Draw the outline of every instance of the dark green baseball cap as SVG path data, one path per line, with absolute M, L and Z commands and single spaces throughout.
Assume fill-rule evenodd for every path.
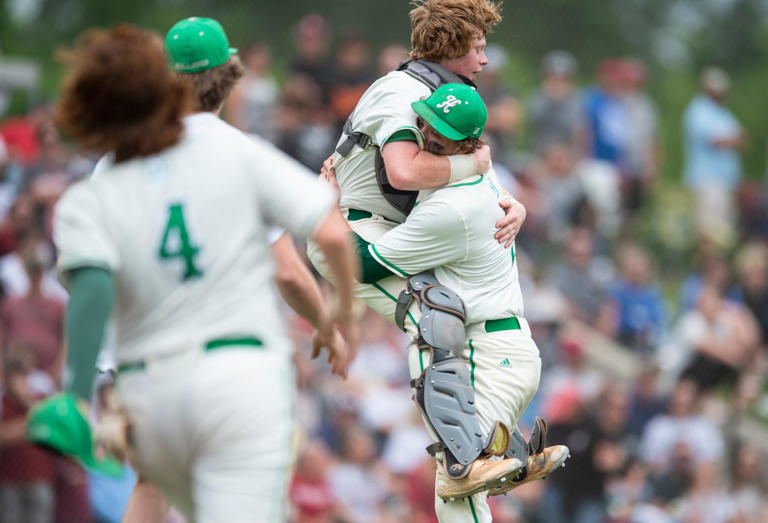
M 78 407 L 76 397 L 69 393 L 60 393 L 42 400 L 32 408 L 28 414 L 26 432 L 28 440 L 33 443 L 45 446 L 78 462 L 85 467 L 109 476 L 118 477 L 123 474 L 123 464 L 111 457 L 98 458 L 94 453 L 94 442 L 89 422 Z
M 165 47 L 173 70 L 180 73 L 195 73 L 216 67 L 226 62 L 229 57 L 237 52 L 236 48 L 231 48 L 226 34 L 220 23 L 213 19 L 201 17 L 190 17 L 175 24 L 168 32 L 165 39 Z
M 439 133 L 448 139 L 457 141 L 469 138 L 479 138 L 483 131 L 487 118 L 487 108 L 475 88 L 464 84 L 450 83 L 441 86 L 425 99 L 411 103 L 414 111 Z

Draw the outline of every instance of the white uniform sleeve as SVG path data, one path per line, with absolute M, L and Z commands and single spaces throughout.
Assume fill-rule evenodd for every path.
M 368 98 L 363 106 L 359 107 L 352 116 L 353 129 L 362 130 L 372 138 L 375 144 L 382 146 L 397 131 L 405 129 L 413 132 L 414 136 L 420 147 L 423 145 L 423 138 L 416 125 L 417 116 L 412 109 L 410 104 L 429 94 L 429 89 L 418 81 L 406 76 L 390 73 L 382 82 L 375 91 L 375 95 Z
M 379 263 L 397 275 L 405 277 L 433 268 L 464 259 L 467 254 L 467 234 L 464 220 L 453 207 L 443 202 L 433 202 L 425 201 L 415 208 L 408 217 L 405 223 L 398 226 L 383 235 L 368 247 L 371 256 Z
M 312 172 L 296 161 L 270 145 L 255 149 L 256 155 L 251 159 L 252 165 L 258 166 L 259 172 L 252 177 L 266 224 L 280 226 L 300 238 L 308 238 L 336 204 L 336 196 L 332 188 L 326 183 L 321 181 Z M 264 166 L 268 166 L 268 175 L 264 173 Z
M 113 271 L 119 270 L 120 262 L 117 249 L 105 228 L 101 205 L 88 179 L 75 184 L 67 190 L 56 206 L 54 218 L 54 241 L 59 252 L 58 269 L 60 274 L 75 268 L 87 266 L 100 267 Z

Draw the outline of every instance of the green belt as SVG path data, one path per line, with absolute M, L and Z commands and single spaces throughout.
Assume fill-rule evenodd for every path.
M 518 318 L 513 316 L 513 317 L 503 319 L 487 320 L 485 323 L 485 329 L 486 333 L 489 333 L 507 330 L 520 330 L 521 326 Z
M 214 339 L 207 342 L 204 347 L 204 351 L 212 351 L 220 348 L 233 346 L 250 347 L 259 347 L 263 346 L 263 342 L 259 339 L 254 337 L 242 337 L 240 338 L 224 338 Z M 147 364 L 146 361 L 139 361 L 135 362 L 125 363 L 119 365 L 117 371 L 120 373 L 145 370 Z
M 348 221 L 355 221 L 363 219 L 372 217 L 372 213 L 363 210 L 353 209 L 349 209 L 348 214 L 348 218 L 347 216 Z

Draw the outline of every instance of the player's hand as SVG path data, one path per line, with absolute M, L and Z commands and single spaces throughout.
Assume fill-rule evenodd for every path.
M 318 358 L 323 348 L 328 348 L 328 353 L 327 362 L 330 364 L 332 373 L 337 375 L 343 378 L 347 378 L 347 371 L 349 362 L 347 356 L 344 339 L 335 326 L 329 322 L 328 326 L 323 326 L 314 333 L 312 340 L 312 351 L 311 355 L 312 359 Z
M 499 201 L 499 205 L 505 212 L 505 216 L 496 223 L 497 231 L 494 236 L 500 244 L 504 244 L 505 248 L 510 247 L 519 232 L 520 228 L 525 220 L 527 212 L 524 206 L 519 202 L 511 197 L 507 197 Z
M 335 172 L 333 165 L 333 160 L 334 156 L 332 153 L 324 162 L 321 168 L 319 179 L 326 182 L 330 184 L 333 189 L 335 190 L 337 197 L 340 193 L 338 183 L 336 179 Z
M 338 186 L 335 175 L 335 170 L 333 164 L 334 155 L 332 154 L 324 161 L 322 166 L 320 172 L 319 178 L 322 180 L 332 184 L 334 187 L 338 188 Z
M 359 331 L 359 323 L 365 313 L 365 305 L 359 300 L 354 300 L 352 304 L 346 307 L 338 305 L 334 307 L 334 311 L 332 315 L 333 320 L 347 343 L 347 366 L 353 361 L 357 354 L 360 336 Z
M 135 463 L 134 448 L 132 442 L 132 425 L 127 415 L 120 405 L 115 392 L 110 390 L 106 392 L 105 409 L 101 414 L 96 432 L 96 441 L 100 448 L 105 452 L 121 461 L 127 461 Z
M 347 369 L 354 360 L 357 355 L 360 337 L 359 326 L 359 319 L 351 319 L 345 322 L 338 322 L 337 324 L 338 328 L 347 344 L 346 363 Z
M 489 170 L 491 162 L 491 154 L 490 147 L 486 144 L 479 149 L 475 150 L 473 154 L 474 154 L 477 166 L 477 174 L 484 174 Z

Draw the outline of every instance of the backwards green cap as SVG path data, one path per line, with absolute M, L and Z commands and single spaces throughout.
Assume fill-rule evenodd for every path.
M 71 393 L 59 393 L 43 400 L 33 407 L 28 415 L 26 435 L 30 442 L 45 446 L 74 459 L 85 467 L 110 476 L 117 477 L 123 474 L 123 465 L 112 457 L 98 459 L 94 454 L 94 444 L 90 424 L 77 406 L 77 401 Z
M 411 105 L 414 111 L 439 133 L 450 140 L 458 141 L 468 138 L 479 138 L 483 131 L 487 118 L 487 112 L 485 104 L 475 89 L 465 84 L 451 83 L 440 86 L 426 99 L 414 102 Z
M 195 73 L 219 66 L 225 62 L 233 54 L 237 53 L 237 49 L 230 47 L 226 33 L 220 24 L 215 19 L 199 17 L 190 17 L 175 24 L 168 32 L 165 39 L 165 46 L 171 62 L 171 68 L 175 71 L 181 73 Z

